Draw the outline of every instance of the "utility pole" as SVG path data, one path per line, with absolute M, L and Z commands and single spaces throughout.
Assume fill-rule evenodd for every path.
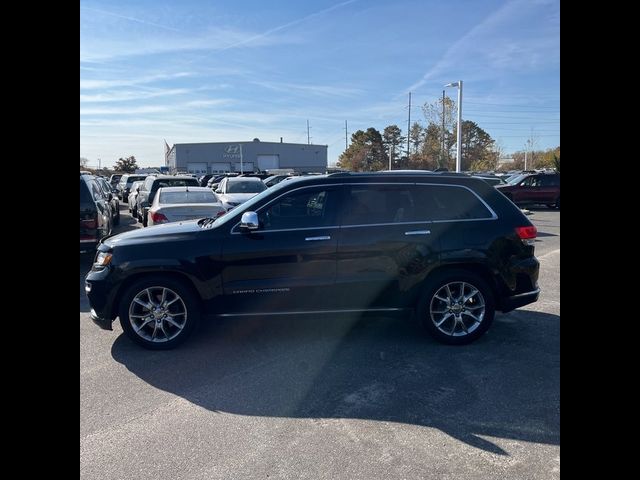
M 348 144 L 347 135 L 348 135 L 347 130 L 347 120 L 345 120 L 345 152 L 348 148 Z
M 442 142 L 440 167 L 444 167 L 445 149 L 445 90 L 443 90 L 442 103 Z
M 310 129 L 309 122 L 307 119 L 307 130 L 308 140 L 308 144 L 310 144 Z
M 411 92 L 409 92 L 409 97 L 408 114 L 408 118 L 407 139 L 407 160 L 409 159 L 410 153 L 410 134 L 411 126 L 410 122 L 411 116 Z
M 529 141 L 527 141 L 525 148 L 524 168 L 525 171 L 527 168 L 527 159 L 528 147 Z
M 98 158 L 98 169 L 101 170 L 101 160 L 102 159 Z

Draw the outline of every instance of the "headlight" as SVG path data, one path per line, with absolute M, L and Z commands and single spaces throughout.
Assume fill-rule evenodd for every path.
M 112 258 L 112 253 L 108 252 L 99 252 L 96 257 L 95 261 L 94 262 L 94 267 L 101 267 L 103 268 L 107 266 L 110 262 Z

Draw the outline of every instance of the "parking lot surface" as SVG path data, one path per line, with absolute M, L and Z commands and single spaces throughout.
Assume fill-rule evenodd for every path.
M 80 266 L 81 479 L 204 479 L 261 478 L 358 479 L 559 479 L 559 454 L 560 210 L 531 209 L 530 219 L 537 227 L 536 254 L 540 262 L 540 301 L 508 314 L 498 314 L 490 331 L 472 345 L 457 347 L 438 344 L 407 319 L 381 316 L 338 315 L 214 320 L 203 324 L 198 333 L 177 350 L 158 352 L 145 350 L 129 342 L 116 320 L 113 333 L 101 330 L 90 321 L 88 303 L 84 293 L 84 278 L 93 256 L 81 253 Z M 119 232 L 139 227 L 124 208 Z

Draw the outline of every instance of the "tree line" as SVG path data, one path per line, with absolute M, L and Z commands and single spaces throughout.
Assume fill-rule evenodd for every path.
M 447 96 L 432 103 L 425 103 L 421 108 L 427 123 L 425 127 L 419 122 L 412 123 L 407 137 L 399 126 L 394 124 L 385 127 L 382 133 L 372 126 L 365 131 L 359 130 L 351 134 L 351 143 L 338 159 L 337 167 L 353 171 L 373 171 L 389 169 L 416 169 L 435 170 L 439 168 L 455 170 L 456 154 L 457 122 L 454 114 L 457 108 L 456 102 Z M 504 148 L 476 123 L 468 120 L 462 120 L 462 155 L 461 170 L 481 171 L 498 170 L 500 158 L 504 155 Z M 559 165 L 559 147 L 545 151 L 534 151 L 528 152 L 527 168 L 554 168 L 553 154 L 557 155 Z M 521 168 L 524 164 L 524 152 L 515 152 L 512 164 L 506 164 L 500 169 L 512 169 Z

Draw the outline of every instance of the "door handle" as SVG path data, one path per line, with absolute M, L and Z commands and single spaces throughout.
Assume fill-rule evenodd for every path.
M 409 231 L 405 232 L 405 235 L 429 235 L 431 234 L 430 230 L 416 230 L 414 231 Z
M 329 240 L 332 238 L 329 236 L 318 236 L 314 237 L 307 237 L 306 236 L 305 241 L 316 241 Z

